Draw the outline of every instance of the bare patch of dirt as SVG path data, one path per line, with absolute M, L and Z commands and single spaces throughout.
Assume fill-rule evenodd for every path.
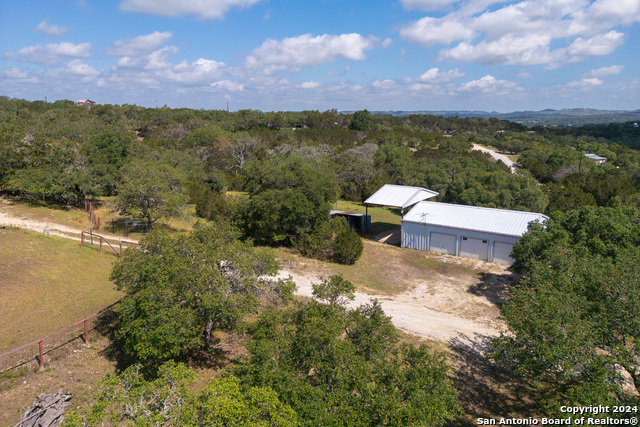
M 491 339 L 500 335 L 506 328 L 500 317 L 499 302 L 508 297 L 510 285 L 516 278 L 504 265 L 395 247 L 365 240 L 365 252 L 361 260 L 351 269 L 293 256 L 286 261 L 280 276 L 291 276 L 298 286 L 297 295 L 311 297 L 312 283 L 318 283 L 324 277 L 339 273 L 355 284 L 358 290 L 353 306 L 364 304 L 374 298 L 379 300 L 385 312 L 397 327 L 421 337 L 443 342 L 450 346 L 463 348 L 481 354 L 489 349 Z M 392 283 L 382 293 L 375 290 L 381 288 L 380 284 L 373 286 L 368 281 L 372 273 L 379 273 L 375 280 Z M 358 267 L 358 263 L 379 263 L 377 267 Z
M 97 384 L 107 373 L 115 371 L 115 364 L 104 357 L 102 353 L 109 343 L 108 339 L 96 333 L 90 333 L 90 344 L 89 348 L 79 339 L 47 354 L 44 359 L 45 363 L 45 368 L 39 372 L 37 360 L 33 359 L 25 364 L 0 374 L 0 425 L 10 426 L 16 423 L 19 417 L 33 402 L 40 393 L 54 393 L 60 390 L 71 392 L 73 396 L 70 408 L 83 407 L 91 402 Z

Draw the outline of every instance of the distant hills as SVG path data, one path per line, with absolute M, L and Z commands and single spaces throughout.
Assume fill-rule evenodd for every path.
M 548 109 L 540 111 L 519 111 L 507 113 L 462 110 L 458 111 L 448 111 L 444 110 L 436 111 L 372 111 L 372 113 L 379 113 L 402 117 L 414 114 L 437 115 L 447 117 L 455 116 L 460 117 L 480 117 L 489 118 L 493 117 L 502 120 L 507 120 L 529 126 L 546 126 L 569 127 L 591 124 L 616 123 L 634 121 L 640 121 L 640 109 L 636 110 L 604 110 L 584 108 L 573 108 L 558 110 Z

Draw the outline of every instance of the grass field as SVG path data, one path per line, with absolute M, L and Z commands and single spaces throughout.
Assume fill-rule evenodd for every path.
M 401 221 L 402 218 L 400 208 L 377 207 L 369 206 L 368 213 L 371 217 L 371 228 L 369 231 L 369 237 L 374 237 L 379 233 L 390 230 L 400 229 Z M 339 200 L 333 205 L 333 209 L 362 214 L 366 214 L 367 210 L 363 204 L 349 201 Z
M 82 248 L 76 241 L 10 228 L 0 229 L 0 315 L 0 353 L 10 350 L 38 339 L 72 324 L 120 299 L 121 293 L 115 289 L 109 278 L 112 263 L 117 257 L 106 251 L 99 253 L 96 248 L 86 247 Z

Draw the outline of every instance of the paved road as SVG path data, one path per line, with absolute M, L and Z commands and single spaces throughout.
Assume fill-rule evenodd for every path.
M 505 164 L 510 168 L 512 174 L 516 174 L 516 164 L 512 161 L 506 156 L 490 149 L 483 147 L 477 144 L 473 144 L 473 150 L 475 150 L 490 154 L 495 160 L 501 161 Z

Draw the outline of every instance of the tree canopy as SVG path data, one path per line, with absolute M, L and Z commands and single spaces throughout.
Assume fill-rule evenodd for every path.
M 557 413 L 556 403 L 584 405 L 619 404 L 635 399 L 621 388 L 621 371 L 632 380 L 631 389 L 639 390 L 640 321 L 640 210 L 631 207 L 609 208 L 585 207 L 550 219 L 545 227 L 536 224 L 513 248 L 514 269 L 524 275 L 513 291 L 513 297 L 503 305 L 502 312 L 511 332 L 495 341 L 497 359 L 522 374 L 529 374 L 549 385 L 547 403 L 551 413 Z
M 256 309 L 260 298 L 275 301 L 290 299 L 294 285 L 290 282 L 273 279 L 278 265 L 271 254 L 254 251 L 251 245 L 238 240 L 239 232 L 225 223 L 212 222 L 199 225 L 187 235 L 171 235 L 162 230 L 155 230 L 142 240 L 139 248 L 127 250 L 114 266 L 111 278 L 119 289 L 126 293 L 116 310 L 118 314 L 117 336 L 122 339 L 127 350 L 141 360 L 156 364 L 162 361 L 183 356 L 194 350 L 207 349 L 213 344 L 211 333 L 215 329 L 233 330 L 243 315 Z

